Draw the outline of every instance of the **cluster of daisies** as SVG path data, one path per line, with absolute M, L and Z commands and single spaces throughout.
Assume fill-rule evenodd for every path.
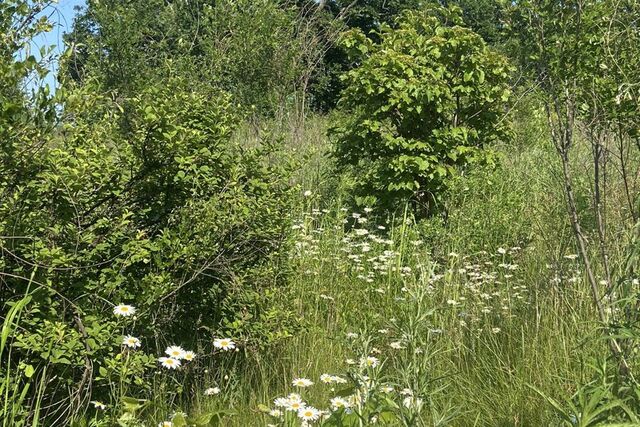
M 166 356 L 161 357 L 157 360 L 162 366 L 168 369 L 176 369 L 181 366 L 183 362 L 189 362 L 195 360 L 196 354 L 192 351 L 183 349 L 182 347 L 176 345 L 168 346 L 165 352 Z M 116 316 L 127 317 L 135 315 L 137 309 L 133 306 L 124 304 L 119 304 L 114 307 L 113 312 Z M 224 351 L 227 351 L 236 349 L 236 344 L 232 339 L 226 338 L 219 338 L 214 340 L 214 348 Z M 140 348 L 142 344 L 138 338 L 131 335 L 127 335 L 123 337 L 122 344 L 126 347 L 133 349 Z
M 269 415 L 276 418 L 284 416 L 284 411 L 288 411 L 295 412 L 300 419 L 306 422 L 319 420 L 318 419 L 322 416 L 326 415 L 327 413 L 308 405 L 298 393 L 292 393 L 288 395 L 289 396 L 276 398 L 274 402 L 275 409 L 270 410 Z
M 183 348 L 177 345 L 172 345 L 166 348 L 164 356 L 158 358 L 158 362 L 164 367 L 168 369 L 177 369 L 184 363 L 192 361 L 196 358 L 195 352 Z M 223 351 L 237 350 L 236 342 L 229 338 L 218 338 L 214 340 L 213 344 L 216 349 Z M 121 317 L 127 317 L 134 316 L 136 312 L 135 306 L 124 304 L 119 304 L 114 307 L 113 311 L 114 315 Z M 142 346 L 140 339 L 131 335 L 123 336 L 122 345 L 131 349 L 136 349 Z M 222 390 L 218 387 L 212 387 L 205 390 L 204 394 L 210 396 L 219 394 Z M 107 406 L 103 403 L 99 401 L 91 401 L 95 408 L 101 410 L 106 410 Z M 158 424 L 158 427 L 173 427 L 173 421 L 163 421 Z
M 297 393 L 291 393 L 284 397 L 278 397 L 273 402 L 275 408 L 269 410 L 268 414 L 272 417 L 277 418 L 283 418 L 287 412 L 295 413 L 298 418 L 302 421 L 303 425 L 328 417 L 332 412 L 318 409 L 310 405 L 302 399 L 301 395 Z M 346 399 L 338 397 L 331 400 L 331 408 L 334 410 L 351 408 L 354 404 L 355 395 Z M 346 379 L 336 375 L 322 374 L 319 381 L 326 384 L 347 384 Z M 307 378 L 296 378 L 292 380 L 292 386 L 299 388 L 306 388 L 315 385 L 313 381 Z
M 164 356 L 159 358 L 158 361 L 162 366 L 168 369 L 176 369 L 181 366 L 182 362 L 189 362 L 195 359 L 195 353 L 192 351 L 188 351 L 179 346 L 174 345 L 169 347 L 165 350 L 165 354 L 169 357 Z

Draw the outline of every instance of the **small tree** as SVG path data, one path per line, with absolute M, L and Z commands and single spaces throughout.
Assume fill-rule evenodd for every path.
M 379 36 L 380 43 L 374 42 L 359 31 L 349 32 L 344 39 L 345 46 L 358 56 L 359 65 L 344 77 L 347 84 L 339 104 L 344 114 L 331 132 L 336 142 L 336 156 L 340 167 L 351 170 L 357 178 L 356 185 L 360 196 L 367 196 L 367 203 L 375 203 L 382 207 L 393 208 L 398 202 L 411 201 L 418 214 L 432 213 L 449 179 L 462 167 L 479 160 L 486 160 L 488 153 L 482 147 L 508 136 L 508 127 L 504 119 L 506 102 L 510 94 L 507 82 L 510 66 L 504 57 L 487 47 L 479 35 L 461 25 L 459 10 L 438 8 L 419 12 L 408 12 L 396 21 L 396 30 L 384 25 Z

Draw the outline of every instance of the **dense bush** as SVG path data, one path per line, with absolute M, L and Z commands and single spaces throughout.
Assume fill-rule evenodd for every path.
M 213 335 L 225 331 L 250 346 L 267 343 L 286 333 L 287 323 L 261 321 L 261 310 L 270 305 L 261 289 L 277 284 L 279 258 L 286 253 L 287 207 L 289 188 L 286 161 L 276 165 L 264 161 L 270 147 L 247 148 L 230 143 L 237 119 L 224 93 L 199 94 L 187 91 L 179 78 L 158 87 L 152 86 L 135 97 L 120 99 L 98 95 L 91 86 L 57 95 L 63 101 L 61 123 L 51 134 L 41 134 L 42 144 L 30 152 L 29 175 L 17 175 L 2 182 L 3 201 L 0 207 L 0 246 L 2 250 L 2 301 L 11 301 L 29 292 L 33 298 L 22 316 L 22 327 L 12 342 L 24 363 L 49 363 L 49 372 L 63 385 L 57 393 L 68 394 L 67 388 L 74 388 L 79 395 L 89 385 L 84 377 L 107 376 L 114 382 L 119 374 L 108 369 L 111 355 L 119 353 L 123 330 L 112 314 L 114 304 L 131 304 L 137 308 L 137 316 L 126 332 L 140 336 L 151 357 L 141 353 L 120 380 L 130 381 L 154 363 L 153 349 L 175 342 L 200 350 L 211 348 Z M 94 397 L 104 392 L 107 382 L 94 382 Z M 4 172 L 19 167 L 6 161 L 0 167 Z M 3 130 L 11 118 L 3 114 Z
M 448 18 L 438 17 L 433 12 L 407 13 L 397 23 L 397 29 L 383 28 L 379 43 L 375 43 L 358 31 L 352 32 L 343 42 L 357 55 L 361 56 L 360 65 L 346 75 L 347 85 L 340 102 L 343 117 L 332 131 L 339 165 L 353 172 L 361 195 L 367 196 L 389 208 L 400 201 L 412 200 L 417 211 L 427 213 L 434 210 L 439 196 L 457 168 L 488 157 L 483 147 L 508 136 L 508 126 L 504 119 L 505 105 L 510 93 L 506 83 L 510 68 L 504 57 L 488 48 L 479 36 L 470 30 L 459 26 L 459 18 L 450 11 L 440 9 L 440 14 Z

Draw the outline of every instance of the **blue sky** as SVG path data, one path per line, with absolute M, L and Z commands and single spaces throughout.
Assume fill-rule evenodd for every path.
M 64 33 L 69 31 L 72 27 L 74 17 L 76 13 L 73 7 L 85 5 L 85 0 L 59 0 L 57 4 L 52 5 L 43 12 L 48 17 L 53 26 L 52 31 L 40 35 L 33 40 L 31 44 L 32 53 L 36 54 L 42 46 L 54 46 L 54 56 L 60 55 L 64 47 L 62 38 Z M 43 83 L 49 84 L 52 93 L 56 88 L 55 74 L 57 71 L 57 62 L 55 61 L 50 64 L 51 73 L 47 77 Z M 27 85 L 32 87 L 35 82 Z

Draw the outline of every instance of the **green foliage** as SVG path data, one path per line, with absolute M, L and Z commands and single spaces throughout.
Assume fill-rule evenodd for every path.
M 46 17 L 37 15 L 47 6 L 47 1 L 41 0 L 30 1 L 26 0 L 5 0 L 0 5 L 0 77 L 0 100 L 11 99 L 24 99 L 19 87 L 23 79 L 31 74 L 42 76 L 47 72 L 46 66 L 31 53 L 29 48 L 25 48 L 33 37 L 41 32 L 50 30 L 51 26 Z M 40 52 L 43 57 L 48 50 L 43 47 Z
M 506 3 L 501 0 L 445 0 L 440 2 L 447 6 L 455 5 L 462 10 L 464 22 L 472 29 L 480 35 L 489 44 L 494 46 L 502 41 L 503 36 L 502 31 L 502 24 L 504 12 L 504 4 Z
M 265 293 L 285 276 L 278 267 L 287 250 L 285 231 L 287 227 L 286 205 L 290 191 L 287 162 L 271 163 L 265 159 L 277 152 L 277 146 L 268 143 L 250 148 L 230 142 L 238 119 L 224 93 L 199 94 L 189 91 L 180 79 L 175 79 L 157 87 L 152 86 L 133 97 L 115 99 L 97 94 L 92 84 L 76 90 L 60 90 L 56 96 L 63 102 L 61 122 L 52 132 L 39 135 L 45 141 L 30 151 L 31 161 L 25 166 L 7 154 L 2 171 L 19 170 L 14 176 L 3 173 L 0 236 L 3 282 L 2 301 L 10 301 L 25 292 L 29 282 L 23 278 L 37 267 L 32 286 L 38 286 L 21 318 L 21 326 L 11 345 L 20 363 L 45 364 L 58 385 L 47 399 L 62 400 L 67 388 L 89 386 L 83 378 L 93 378 L 94 396 L 108 401 L 115 383 L 120 391 L 149 392 L 148 376 L 164 344 L 178 342 L 191 348 L 212 348 L 211 337 L 226 331 L 249 347 L 268 345 L 283 338 L 295 327 L 285 312 L 272 307 L 268 316 L 264 312 L 275 292 Z M 134 322 L 126 324 L 127 332 L 140 336 L 151 355 L 120 350 L 125 325 L 114 318 L 111 307 L 119 303 L 130 303 L 139 310 Z M 53 405 L 43 416 L 51 420 L 60 415 L 60 405 Z
M 449 26 L 433 13 L 406 13 L 397 23 L 397 30 L 386 26 L 380 35 L 381 42 L 376 44 L 359 31 L 351 32 L 344 40 L 344 45 L 360 58 L 360 66 L 346 74 L 347 86 L 341 98 L 342 118 L 332 130 L 336 145 L 336 156 L 340 166 L 349 168 L 356 177 L 359 194 L 374 197 L 376 202 L 386 207 L 398 206 L 398 202 L 410 200 L 418 212 L 427 213 L 436 209 L 440 195 L 459 168 L 474 162 L 489 160 L 490 156 L 483 148 L 508 137 L 508 126 L 504 119 L 505 105 L 510 93 L 506 83 L 510 68 L 505 58 L 488 48 L 478 34 L 457 25 Z M 437 12 L 458 24 L 460 19 L 442 8 Z
M 165 78 L 172 73 L 188 78 L 192 87 L 221 88 L 232 95 L 234 103 L 240 103 L 251 112 L 252 107 L 261 113 L 272 113 L 296 92 L 300 70 L 300 41 L 295 37 L 297 9 L 268 0 L 252 1 L 186 2 L 102 0 L 89 2 L 86 9 L 76 19 L 73 31 L 65 37 L 71 50 L 62 68 L 76 81 L 98 78 L 104 90 L 116 90 L 122 94 L 132 95 L 152 81 Z

